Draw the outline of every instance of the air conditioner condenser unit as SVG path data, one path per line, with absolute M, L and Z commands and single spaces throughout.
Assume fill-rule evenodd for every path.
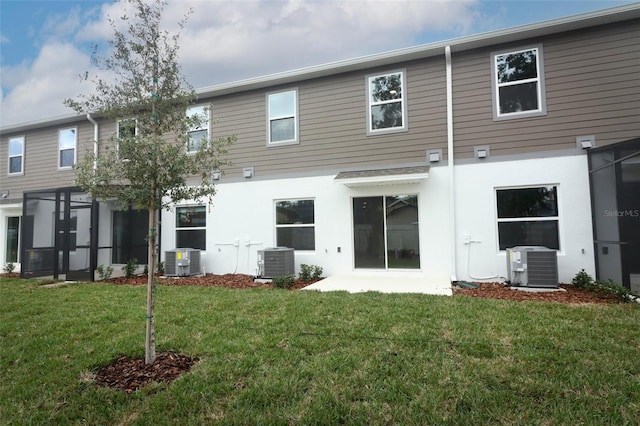
M 199 249 L 185 248 L 181 248 L 177 249 L 171 250 L 165 252 L 165 276 L 183 276 L 196 275 L 201 273 L 201 252 Z
M 258 251 L 258 276 L 262 278 L 270 278 L 287 276 L 291 275 L 295 275 L 294 249 L 285 247 L 273 247 Z
M 507 262 L 508 281 L 511 285 L 518 286 L 548 288 L 555 288 L 559 287 L 558 278 L 557 251 L 541 246 L 517 246 L 506 250 Z

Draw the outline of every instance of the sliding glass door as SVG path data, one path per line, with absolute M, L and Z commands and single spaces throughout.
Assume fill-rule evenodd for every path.
M 356 269 L 420 269 L 420 261 L 418 213 L 418 201 L 416 195 L 397 195 L 393 196 L 353 197 L 353 227 L 354 249 L 354 265 Z

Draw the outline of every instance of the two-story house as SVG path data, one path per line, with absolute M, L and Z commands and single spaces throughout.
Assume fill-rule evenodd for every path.
M 363 275 L 395 278 L 418 277 L 448 286 L 451 280 L 499 280 L 507 274 L 505 249 L 521 245 L 545 246 L 557 250 L 560 282 L 568 282 L 581 269 L 640 291 L 640 139 L 640 7 L 636 4 L 555 20 L 201 89 L 199 106 L 210 106 L 208 126 L 197 131 L 217 135 L 238 135 L 230 155 L 233 165 L 221 174 L 213 208 L 186 202 L 162 213 L 161 251 L 186 246 L 202 250 L 202 265 L 207 273 L 256 273 L 257 250 L 278 246 L 295 248 L 295 262 L 322 266 L 326 275 Z M 111 204 L 96 203 L 74 187 L 72 166 L 87 149 L 96 150 L 115 132 L 133 131 L 129 122 L 112 123 L 96 117 L 67 117 L 1 128 L 0 256 L 3 262 L 17 262 L 24 272 L 50 271 L 86 280 L 97 265 L 121 265 L 133 257 L 145 263 L 145 213 L 117 211 Z

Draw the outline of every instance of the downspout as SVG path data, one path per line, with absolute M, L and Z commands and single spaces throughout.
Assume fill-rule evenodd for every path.
M 456 270 L 456 229 L 455 190 L 454 155 L 453 122 L 453 108 L 452 83 L 451 48 L 448 44 L 445 48 L 446 78 L 447 119 L 447 151 L 449 182 L 449 199 L 450 223 L 450 229 L 451 253 L 450 251 L 451 261 L 451 282 L 457 281 Z
M 98 123 L 91 117 L 90 113 L 87 113 L 86 117 L 94 126 L 94 156 L 93 169 L 96 170 L 97 168 L 98 145 L 99 129 Z

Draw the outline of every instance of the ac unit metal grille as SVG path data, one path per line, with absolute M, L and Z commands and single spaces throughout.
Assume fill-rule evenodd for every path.
M 508 282 L 514 285 L 533 287 L 555 288 L 559 287 L 558 280 L 557 251 L 541 246 L 517 246 L 507 250 L 507 260 Z
M 166 251 L 165 254 L 165 276 L 181 276 L 196 275 L 201 273 L 201 253 L 200 249 L 183 248 Z
M 258 275 L 263 278 L 270 278 L 295 275 L 294 248 L 278 247 L 274 248 L 268 248 L 258 251 Z

